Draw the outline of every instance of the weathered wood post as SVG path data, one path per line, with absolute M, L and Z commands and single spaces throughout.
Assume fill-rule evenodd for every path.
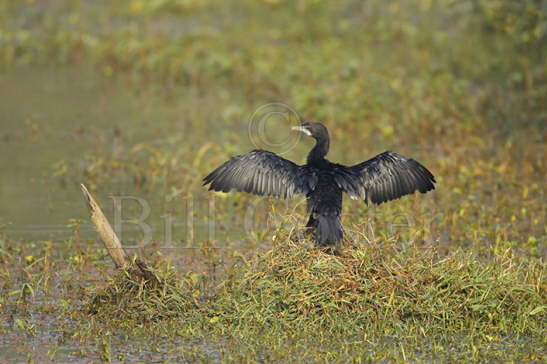
M 84 184 L 80 185 L 84 195 L 86 203 L 90 211 L 91 219 L 95 229 L 117 268 L 121 268 L 128 267 L 131 263 L 131 261 L 124 250 L 117 236 L 102 211 L 100 207 L 94 199 Z

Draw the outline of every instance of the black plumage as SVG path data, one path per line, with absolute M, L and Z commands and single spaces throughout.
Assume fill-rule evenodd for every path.
M 233 189 L 239 191 L 279 198 L 289 198 L 296 194 L 301 194 L 307 197 L 307 206 L 310 216 L 307 226 L 314 231 L 317 246 L 337 246 L 343 237 L 343 232 L 340 220 L 342 205 L 342 191 L 353 197 L 377 204 L 383 203 L 417 191 L 424 193 L 434 189 L 435 178 L 432 173 L 416 161 L 393 152 L 387 151 L 359 164 L 350 167 L 333 163 L 325 159 L 330 142 L 327 128 L 320 123 L 304 122 L 292 128 L 316 139 L 316 144 L 309 154 L 305 165 L 300 166 L 271 152 L 263 150 L 254 150 L 249 153 L 233 157 L 204 178 L 204 185 L 209 185 L 209 190 L 228 192 Z

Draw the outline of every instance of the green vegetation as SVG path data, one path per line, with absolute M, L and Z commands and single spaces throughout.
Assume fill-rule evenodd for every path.
M 263 256 L 235 259 L 220 281 L 207 274 L 190 271 L 183 273 L 162 262 L 154 272 L 157 282 L 145 281 L 129 272 L 119 272 L 108 283 L 84 289 L 81 282 L 89 277 L 89 264 L 104 268 L 104 259 L 88 250 L 70 258 L 71 265 L 57 282 L 54 273 L 64 263 L 54 259 L 51 243 L 40 243 L 38 255 L 27 255 L 12 242 L 2 241 L 3 264 L 9 266 L 24 263 L 19 272 L 1 272 L 11 278 L 5 282 L 26 281 L 20 288 L 6 287 L 9 293 L 2 295 L 2 309 L 11 313 L 14 329 L 32 337 L 37 336 L 34 312 L 44 312 L 59 317 L 54 324 L 61 334 L 60 345 L 71 339 L 80 355 L 108 360 L 125 359 L 141 350 L 163 350 L 171 360 L 192 359 L 205 361 L 220 358 L 235 361 L 273 360 L 332 361 L 424 360 L 497 360 L 538 361 L 543 354 L 546 301 L 543 266 L 537 261 L 519 265 L 509 249 L 485 264 L 460 250 L 442 258 L 432 251 L 413 247 L 402 250 L 397 247 L 347 249 L 341 257 L 302 247 L 284 235 L 281 240 Z M 56 303 L 45 302 L 36 297 L 53 290 L 60 296 Z M 76 311 L 72 305 L 83 302 Z M 96 347 L 86 344 L 99 342 Z M 167 339 L 170 344 L 159 344 Z
M 356 201 L 346 202 L 343 219 L 349 241 L 341 256 L 326 255 L 294 237 L 303 224 L 303 207 L 270 200 L 256 215 L 252 229 L 241 232 L 256 197 L 243 194 L 215 195 L 215 237 L 196 235 L 181 249 L 163 249 L 157 241 L 138 252 L 154 267 L 157 283 L 146 282 L 125 271 L 108 280 L 112 267 L 104 251 L 80 236 L 80 221 L 69 222 L 73 233 L 56 243 L 47 236 L 22 241 L 0 234 L 0 349 L 7 360 L 143 360 L 355 362 L 400 361 L 495 361 L 540 362 L 547 354 L 547 304 L 545 274 L 545 125 L 547 118 L 547 8 L 542 1 L 442 0 L 320 2 L 311 0 L 213 1 L 206 0 L 54 1 L 0 1 L 0 81 L 27 72 L 45 67 L 85 74 L 101 81 L 102 91 L 121 88 L 132 102 L 137 111 L 122 105 L 103 126 L 55 123 L 56 113 L 42 123 L 39 115 L 17 120 L 12 108 L 0 116 L 2 142 L 12 154 L 24 151 L 11 148 L 12 128 L 18 128 L 28 144 L 51 140 L 54 130 L 63 130 L 80 144 L 80 154 L 71 150 L 48 164 L 47 185 L 71 186 L 85 180 L 101 197 L 112 193 L 110 187 L 130 181 L 135 195 L 169 200 L 162 208 L 176 211 L 175 219 L 185 220 L 184 213 L 172 207 L 191 197 L 199 201 L 211 197 L 200 186 L 201 177 L 228 157 L 254 148 L 247 134 L 250 114 L 268 102 L 283 102 L 309 119 L 324 122 L 332 133 L 331 160 L 351 164 L 389 149 L 417 158 L 438 177 L 438 189 L 432 194 L 409 197 L 373 208 Z M 283 156 L 300 162 L 310 145 L 302 140 Z M 165 107 L 164 119 L 141 123 L 131 118 L 140 113 L 147 117 L 158 107 Z M 20 109 L 40 107 L 15 94 Z M 28 351 L 27 338 L 37 347 L 48 342 L 47 351 Z M 196 213 L 195 221 L 206 223 L 210 215 Z M 72 107 L 60 100 L 56 112 Z M 11 219 L 0 215 L 0 228 Z

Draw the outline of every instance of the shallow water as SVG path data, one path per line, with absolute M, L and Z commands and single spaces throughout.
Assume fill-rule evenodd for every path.
M 62 239 L 71 231 L 67 226 L 69 218 L 85 218 L 85 212 L 76 184 L 62 185 L 51 178 L 55 164 L 69 156 L 84 152 L 94 141 L 86 130 L 112 128 L 110 115 L 125 107 L 125 102 L 118 103 L 106 95 L 100 81 L 95 80 L 79 70 L 65 71 L 58 71 L 50 69 L 18 69 L 3 75 L 0 79 L 0 96 L 3 101 L 0 105 L 1 142 L 0 147 L 0 166 L 3 176 L 0 186 L 0 195 L 3 203 L 0 209 L 0 220 L 7 225 L 3 230 L 11 236 L 34 239 Z M 112 105 L 117 105 L 116 110 L 112 110 Z
M 76 167 L 81 169 L 87 156 L 100 148 L 111 149 L 111 153 L 126 153 L 127 147 L 141 143 L 152 146 L 163 146 L 168 138 L 185 136 L 188 125 L 180 122 L 181 106 L 173 96 L 169 98 L 160 88 L 145 90 L 128 86 L 121 81 L 104 80 L 90 67 L 67 68 L 59 69 L 44 67 L 15 69 L 0 76 L 0 123 L 0 169 L 2 173 L 0 184 L 0 229 L 13 238 L 36 240 L 65 240 L 74 230 L 68 225 L 71 219 L 87 220 L 88 216 L 79 187 L 80 182 L 90 184 L 86 180 L 78 181 L 58 176 L 65 163 L 76 161 Z M 150 214 L 141 221 L 152 229 L 151 239 L 166 240 L 166 214 L 170 214 L 170 237 L 174 242 L 188 239 L 188 224 L 184 217 L 191 202 L 185 206 L 171 197 L 173 191 L 166 191 L 160 186 L 141 188 L 131 179 L 121 178 L 101 184 L 94 194 L 113 224 L 115 198 L 123 203 L 121 219 L 127 222 L 121 224 L 124 241 L 135 242 L 145 237 L 141 226 L 126 221 L 139 218 L 146 208 Z M 94 239 L 95 235 L 90 225 L 84 222 L 79 229 L 83 238 Z M 194 221 L 191 228 L 206 235 L 209 229 L 207 221 Z M 193 209 L 204 208 L 199 201 L 193 201 Z

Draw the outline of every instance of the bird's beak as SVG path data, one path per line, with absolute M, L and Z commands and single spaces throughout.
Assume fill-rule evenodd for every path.
M 290 128 L 293 130 L 298 131 L 303 133 L 307 135 L 307 136 L 311 136 L 311 132 L 305 127 L 301 125 L 297 125 L 299 126 L 294 126 Z

